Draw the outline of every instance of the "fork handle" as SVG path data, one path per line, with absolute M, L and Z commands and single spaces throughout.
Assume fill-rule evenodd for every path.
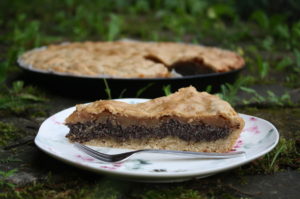
M 204 158 L 209 159 L 223 159 L 237 157 L 244 155 L 245 153 L 244 151 L 240 151 L 225 153 L 214 153 L 200 152 L 182 151 L 170 150 L 148 149 L 144 149 L 146 150 L 140 150 L 139 152 L 159 153 L 172 154 L 184 155 L 188 155 L 194 157 Z

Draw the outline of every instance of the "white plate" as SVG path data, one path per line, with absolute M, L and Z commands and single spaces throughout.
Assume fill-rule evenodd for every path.
M 172 182 L 189 180 L 195 178 L 201 178 L 242 165 L 259 157 L 271 151 L 276 145 L 279 139 L 279 134 L 276 128 L 268 121 L 252 116 L 240 114 L 246 124 L 244 129 L 233 150 L 242 151 L 246 152 L 245 156 L 227 159 L 210 160 L 190 158 L 185 158 L 181 156 L 173 155 L 144 153 L 136 154 L 126 161 L 121 163 L 104 163 L 94 159 L 87 155 L 77 150 L 68 140 L 65 136 L 69 131 L 68 127 L 64 125 L 64 121 L 76 108 L 72 107 L 55 114 L 43 122 L 35 139 L 35 143 L 40 149 L 53 157 L 75 166 L 98 173 L 112 176 L 128 180 L 150 182 Z M 115 153 L 128 151 L 124 149 L 119 149 L 99 147 L 92 147 L 96 150 L 107 153 Z M 138 103 L 146 101 L 148 99 L 121 99 L 120 101 L 131 103 Z

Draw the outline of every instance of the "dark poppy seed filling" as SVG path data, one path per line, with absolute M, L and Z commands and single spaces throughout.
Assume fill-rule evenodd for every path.
M 185 141 L 191 141 L 195 142 L 206 141 L 214 141 L 228 137 L 231 131 L 228 127 L 219 127 L 205 124 L 201 123 L 197 124 L 191 124 L 183 123 L 177 120 L 171 119 L 165 122 L 161 123 L 161 125 L 157 127 L 150 127 L 134 125 L 126 127 L 125 128 L 120 125 L 113 125 L 109 120 L 105 123 L 89 122 L 84 123 L 68 124 L 70 131 L 67 136 L 71 141 L 76 142 L 86 142 L 95 139 L 100 139 L 111 138 L 115 139 L 119 141 L 125 141 L 131 139 L 147 139 L 152 138 L 159 139 L 164 138 L 169 136 L 173 137 L 177 137 Z

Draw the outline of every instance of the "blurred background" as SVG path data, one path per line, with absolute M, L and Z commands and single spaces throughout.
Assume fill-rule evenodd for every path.
M 19 70 L 16 66 L 16 58 L 24 51 L 41 46 L 68 41 L 110 41 L 122 39 L 133 39 L 145 41 L 179 41 L 219 47 L 232 50 L 245 57 L 247 64 L 247 80 L 246 85 L 259 81 L 264 83 L 271 81 L 293 87 L 299 86 L 300 60 L 299 42 L 300 38 L 300 23 L 299 19 L 300 5 L 296 0 L 279 0 L 275 1 L 261 0 L 246 0 L 242 1 L 234 0 L 223 1 L 219 0 L 152 0 L 130 0 L 126 1 L 118 0 L 84 1 L 74 0 L 54 1 L 48 0 L 40 1 L 36 0 L 24 1 L 20 0 L 8 1 L 2 0 L 0 4 L 0 65 L 0 82 L 8 78 L 8 74 Z
M 225 1 L 219 0 L 130 0 L 126 1 L 118 0 L 85 1 L 75 0 L 54 1 L 48 0 L 40 1 L 36 0 L 24 1 L 20 0 L 8 1 L 2 0 L 0 5 L 0 81 L 11 87 L 18 81 L 21 86 L 31 82 L 23 79 L 21 70 L 17 67 L 16 62 L 18 56 L 25 51 L 37 47 L 69 41 L 111 41 L 123 39 L 131 39 L 145 41 L 167 41 L 184 42 L 219 47 L 237 52 L 245 58 L 247 67 L 242 76 L 235 83 L 221 85 L 220 94 L 223 98 L 233 103 L 240 101 L 236 96 L 237 92 L 247 97 L 242 103 L 260 103 L 266 101 L 283 104 L 290 103 L 295 89 L 299 88 L 300 82 L 299 78 L 300 70 L 300 22 L 299 18 L 300 4 L 295 0 L 279 0 L 275 1 L 261 0 L 229 0 Z M 99 91 L 108 97 L 112 96 L 107 94 L 108 88 Z M 256 89 L 254 85 L 268 85 L 261 89 Z M 206 91 L 212 90 L 207 86 Z

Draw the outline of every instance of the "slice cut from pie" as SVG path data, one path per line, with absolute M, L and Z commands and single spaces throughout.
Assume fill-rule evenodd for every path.
M 222 100 L 218 97 L 204 92 L 198 92 L 193 86 L 181 89 L 175 93 L 168 96 L 157 98 L 143 103 L 135 104 L 130 104 L 123 102 L 111 100 L 101 100 L 89 104 L 77 105 L 75 111 L 65 120 L 65 124 L 70 128 L 70 132 L 66 136 L 72 142 L 77 142 L 84 143 L 92 145 L 119 148 L 138 149 L 150 148 L 157 149 L 182 150 L 201 152 L 227 152 L 231 150 L 242 130 L 244 126 L 244 121 L 227 102 Z

